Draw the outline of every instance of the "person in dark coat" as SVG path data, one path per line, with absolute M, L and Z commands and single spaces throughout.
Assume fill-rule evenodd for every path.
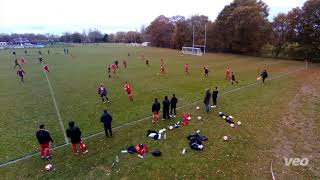
M 265 70 L 261 73 L 262 74 L 260 75 L 264 84 L 265 80 L 268 76 L 268 74 L 266 70 Z
M 213 106 L 216 107 L 217 103 L 218 92 L 218 88 L 216 86 L 212 93 Z
M 158 123 L 159 121 L 159 113 L 161 106 L 161 104 L 159 103 L 157 98 L 156 98 L 152 106 L 152 115 L 153 119 L 152 122 L 154 122 Z
M 172 116 L 175 117 L 176 117 L 176 104 L 178 103 L 178 99 L 176 97 L 174 93 L 173 96 L 170 101 L 171 109 L 170 114 L 171 118 Z
M 108 110 L 104 110 L 104 112 L 100 118 L 100 120 L 104 125 L 105 133 L 107 137 L 109 137 L 108 132 L 109 131 L 111 138 L 112 136 L 112 129 L 111 124 L 112 120 L 113 120 L 111 115 L 106 111 Z
M 231 80 L 231 84 L 234 85 L 232 84 L 237 83 L 238 85 L 238 82 L 235 77 L 234 73 L 232 71 Z
M 69 127 L 66 131 L 67 137 L 70 138 L 71 142 L 71 145 L 72 149 L 77 156 L 79 154 L 78 147 L 77 149 L 78 143 L 80 146 L 80 152 L 81 150 L 83 154 L 89 153 L 88 152 L 87 148 L 86 150 L 86 145 L 82 142 L 81 135 L 82 134 L 80 129 L 76 126 L 75 125 L 74 121 L 70 121 L 69 123 Z
M 169 112 L 170 106 L 170 102 L 167 96 L 165 96 L 165 98 L 163 102 L 163 119 L 170 119 Z
M 45 131 L 45 127 L 43 124 L 39 126 L 39 130 L 36 133 L 36 137 L 38 141 L 40 146 L 40 150 L 41 158 L 44 159 L 44 158 L 49 159 L 51 158 L 50 153 L 50 142 L 52 143 L 54 142 L 50 134 L 46 129 Z
M 210 108 L 210 104 L 211 94 L 209 89 L 207 89 L 205 90 L 204 103 L 206 112 L 208 113 Z

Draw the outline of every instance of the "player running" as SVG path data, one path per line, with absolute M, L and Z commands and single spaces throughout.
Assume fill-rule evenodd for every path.
M 117 65 L 113 63 L 111 66 L 113 74 L 115 74 L 116 73 Z
M 99 88 L 98 89 L 98 94 L 99 94 L 101 98 L 103 103 L 106 103 L 105 98 L 109 104 L 110 102 L 107 96 L 107 91 L 105 87 L 104 87 L 102 83 L 101 83 Z
M 49 68 L 47 64 L 46 63 L 43 67 L 44 72 L 47 73 L 49 72 Z
M 124 90 L 125 90 L 127 94 L 130 101 L 133 101 L 133 99 L 131 91 L 131 87 L 129 83 L 127 82 L 125 82 Z
M 125 69 L 127 68 L 127 64 L 126 60 L 123 60 L 123 65 Z
M 208 78 L 208 75 L 209 71 L 208 66 L 205 66 L 204 69 L 205 77 Z
M 188 76 L 189 74 L 189 64 L 185 64 L 185 72 Z
M 108 77 L 111 78 L 111 66 L 109 64 L 107 70 L 108 68 Z
M 233 85 L 235 83 L 239 84 L 238 83 L 238 81 L 236 81 L 234 73 L 232 71 L 231 75 L 232 73 L 231 78 L 231 84 Z
M 18 71 L 17 70 L 17 74 L 20 78 L 22 83 L 23 81 L 24 83 L 24 79 L 25 71 L 20 67 Z
M 15 59 L 14 71 L 18 65 L 19 68 L 21 68 L 20 64 L 18 63 L 18 59 Z
M 228 66 L 225 73 L 226 77 L 226 80 L 230 81 L 230 68 Z

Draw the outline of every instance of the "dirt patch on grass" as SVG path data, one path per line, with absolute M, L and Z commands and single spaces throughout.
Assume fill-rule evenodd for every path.
M 319 122 L 319 107 L 317 104 L 320 99 L 320 72 L 318 68 L 317 70 L 310 70 L 303 73 L 302 76 L 304 78 L 303 82 L 300 86 L 298 92 L 283 111 L 286 112 L 280 119 L 278 131 L 274 139 L 275 145 L 274 152 L 277 158 L 276 161 L 276 177 L 283 179 L 297 179 L 308 177 L 315 177 L 320 178 L 320 139 L 317 133 Z M 308 158 L 309 162 L 307 166 L 286 166 L 284 158 Z

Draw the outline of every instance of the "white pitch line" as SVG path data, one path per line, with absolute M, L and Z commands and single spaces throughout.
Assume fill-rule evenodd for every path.
M 52 98 L 56 112 L 56 113 L 58 117 L 61 128 L 62 129 L 66 145 L 67 143 L 68 145 L 68 138 L 67 138 L 64 126 L 62 120 L 59 109 L 58 108 L 55 97 L 54 93 L 52 89 L 50 81 L 46 72 L 44 72 L 45 75 L 49 86 L 52 97 Z
M 37 153 L 29 154 L 29 155 L 12 160 L 10 160 L 2 164 L 0 164 L 0 168 L 21 161 L 40 154 L 39 152 Z M 223 95 L 227 94 L 247 88 L 255 85 L 262 84 L 261 82 L 256 82 L 231 90 L 220 94 Z M 112 128 L 113 130 L 118 129 L 134 124 L 148 119 L 152 117 L 153 116 L 149 116 L 138 120 L 123 124 L 119 126 Z M 273 80 L 278 79 L 285 76 L 302 70 L 306 68 L 301 68 L 299 69 L 285 73 L 282 74 L 269 79 L 269 81 Z M 102 131 L 85 137 L 82 139 L 88 139 L 105 133 Z M 193 104 L 198 103 L 203 100 L 198 100 L 188 104 L 176 108 L 179 109 L 189 106 Z M 51 150 L 54 150 L 62 148 L 68 145 L 68 143 L 64 144 L 51 148 Z M 53 98 L 54 96 L 52 92 Z M 50 82 L 49 85 L 50 87 Z

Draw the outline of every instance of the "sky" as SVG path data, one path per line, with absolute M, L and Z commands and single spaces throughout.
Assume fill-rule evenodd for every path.
M 118 31 L 126 31 L 135 30 L 139 31 L 143 24 L 146 26 L 159 15 L 164 15 L 168 17 L 176 15 L 181 15 L 188 17 L 196 14 L 203 15 L 207 15 L 211 21 L 215 20 L 217 16 L 224 6 L 230 4 L 233 0 L 156 0 L 158 1 L 150 0 L 0 0 L 0 33 L 47 33 L 60 35 L 64 32 L 81 32 L 96 28 L 105 33 L 114 33 Z M 270 7 L 270 21 L 276 15 L 281 12 L 286 12 L 295 7 L 301 7 L 306 0 L 263 0 Z

